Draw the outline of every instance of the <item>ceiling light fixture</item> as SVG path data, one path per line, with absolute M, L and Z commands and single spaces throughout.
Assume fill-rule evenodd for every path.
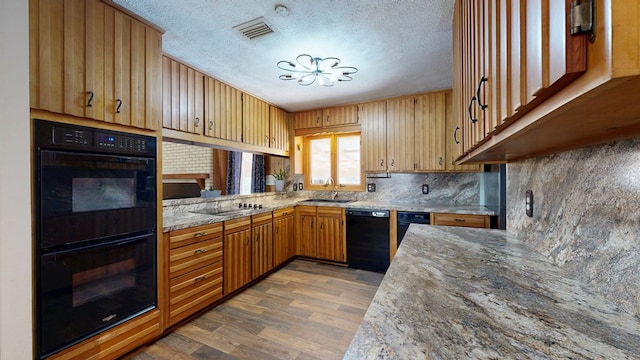
M 284 60 L 277 63 L 277 68 L 290 72 L 292 74 L 285 74 L 278 76 L 282 80 L 297 80 L 297 83 L 304 86 L 310 85 L 317 81 L 317 84 L 328 87 L 333 86 L 335 82 L 343 82 L 352 80 L 351 75 L 359 70 L 354 67 L 339 67 L 340 59 L 335 57 L 322 58 L 316 57 L 306 54 L 301 54 L 296 59 L 296 63 Z

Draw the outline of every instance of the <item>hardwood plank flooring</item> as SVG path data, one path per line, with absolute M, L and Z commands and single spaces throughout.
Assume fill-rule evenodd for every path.
M 342 359 L 382 279 L 382 274 L 302 260 L 296 260 L 229 300 L 179 328 L 128 358 L 135 360 L 253 359 L 268 360 L 293 359 L 297 360 Z

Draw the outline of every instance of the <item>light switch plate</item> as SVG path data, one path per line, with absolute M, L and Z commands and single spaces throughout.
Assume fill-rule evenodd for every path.
M 422 193 L 424 194 L 428 194 L 429 192 L 429 185 L 427 184 L 423 184 L 422 187 Z
M 297 183 L 293 183 L 293 191 L 297 191 L 298 189 L 298 185 Z
M 303 183 L 301 182 L 299 183 L 298 184 L 298 190 L 302 191 L 303 189 Z
M 368 183 L 367 186 L 367 191 L 370 192 L 375 192 L 376 190 L 376 184 L 374 183 Z

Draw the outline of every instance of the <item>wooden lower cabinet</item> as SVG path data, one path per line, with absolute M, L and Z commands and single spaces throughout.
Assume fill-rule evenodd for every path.
M 255 279 L 273 269 L 273 223 L 272 225 L 273 216 L 271 212 L 252 216 L 252 247 L 251 251 L 252 265 L 252 275 L 251 279 Z
M 442 213 L 431 213 L 431 225 L 450 226 L 466 227 L 481 228 L 490 228 L 490 217 L 487 215 L 459 214 Z
M 346 262 L 346 237 L 344 225 L 345 212 L 343 208 L 329 207 L 317 207 L 317 222 L 318 226 L 317 239 L 317 258 L 342 262 Z
M 346 262 L 346 234 L 344 225 L 345 215 L 343 208 L 331 207 L 296 206 L 296 243 L 297 255 L 327 260 L 342 262 Z
M 160 324 L 160 310 L 156 309 L 126 322 L 56 354 L 52 355 L 49 359 L 64 360 L 109 359 L 115 359 L 160 336 L 162 331 Z
M 227 295 L 240 288 L 251 281 L 252 277 L 252 261 L 251 254 L 252 250 L 251 231 L 251 217 L 247 217 L 240 218 L 227 221 L 224 222 L 224 295 Z
M 273 212 L 273 265 L 276 266 L 280 265 L 296 255 L 296 250 L 294 236 L 294 212 L 295 214 L 294 208 L 285 208 Z
M 301 256 L 312 257 L 316 257 L 317 254 L 316 249 L 317 240 L 316 229 L 316 218 L 317 210 L 315 206 L 297 206 L 295 211 L 296 233 L 296 254 Z
M 169 233 L 168 238 L 169 255 L 168 268 L 169 275 L 167 325 L 171 326 L 211 304 L 222 297 L 223 293 L 222 283 L 223 269 L 223 254 L 222 223 L 208 225 L 173 231 Z

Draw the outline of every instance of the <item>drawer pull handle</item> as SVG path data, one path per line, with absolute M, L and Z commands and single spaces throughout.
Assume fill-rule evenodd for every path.
M 89 98 L 87 103 L 87 107 L 92 107 L 92 102 L 94 98 L 94 93 L 93 91 L 89 91 L 88 94 L 89 94 Z
M 456 218 L 455 217 L 455 222 L 462 222 L 462 223 L 466 221 L 464 219 Z
M 194 279 L 194 282 L 198 282 L 203 281 L 206 279 L 206 276 L 204 275 L 197 277 Z
M 206 235 L 206 232 L 198 232 L 194 234 L 194 237 L 200 237 Z
M 121 99 L 117 99 L 116 102 L 117 106 L 116 109 L 116 113 L 119 114 L 121 113 L 121 109 L 123 102 Z
M 480 109 L 484 111 L 485 110 L 488 108 L 488 105 L 482 103 L 482 98 L 480 94 L 482 86 L 483 83 L 488 81 L 488 79 L 486 77 L 482 76 L 481 79 L 478 84 L 476 91 L 476 96 L 478 105 L 480 108 Z
M 206 249 L 204 248 L 200 249 L 198 249 L 194 251 L 194 254 L 198 254 L 205 253 L 206 251 Z

